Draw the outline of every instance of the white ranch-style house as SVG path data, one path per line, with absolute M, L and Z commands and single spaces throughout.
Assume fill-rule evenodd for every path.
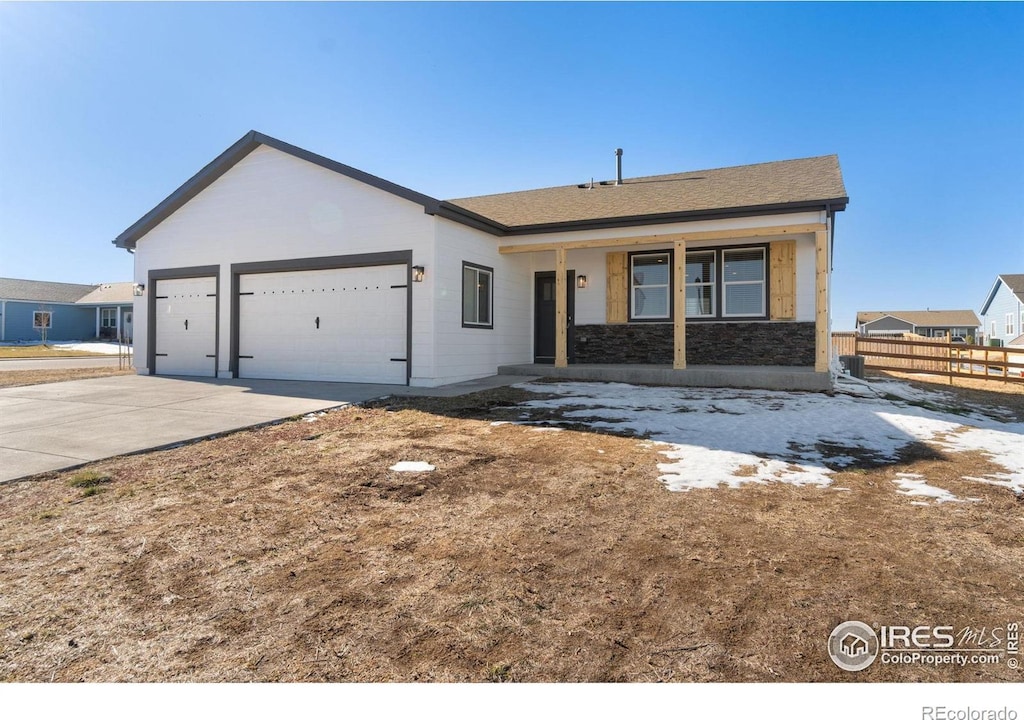
M 620 173 L 611 181 L 441 201 L 253 131 L 251 131 L 113 241 L 135 255 L 137 365 L 140 373 L 235 378 L 271 378 L 436 386 L 506 372 L 535 372 L 542 363 L 547 374 L 685 385 L 731 385 L 822 389 L 829 386 L 829 283 L 836 214 L 849 202 L 835 155 L 623 180 Z

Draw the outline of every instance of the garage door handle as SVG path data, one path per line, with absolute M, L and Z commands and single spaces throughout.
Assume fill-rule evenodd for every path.
M 320 325 L 320 318 L 317 316 L 315 320 L 315 323 L 316 329 L 319 329 Z
M 188 321 L 187 318 L 184 322 L 184 327 L 186 331 L 188 328 Z

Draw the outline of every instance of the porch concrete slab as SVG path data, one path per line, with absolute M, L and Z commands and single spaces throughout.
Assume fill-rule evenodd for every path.
M 498 367 L 498 372 L 504 374 L 518 374 L 562 379 L 628 383 L 633 384 L 694 387 L 723 387 L 765 389 L 787 391 L 827 391 L 832 389 L 831 373 L 820 373 L 806 367 L 760 366 L 693 366 L 681 371 L 666 365 L 582 364 L 559 368 L 552 365 L 524 364 Z
M 0 389 L 0 482 L 70 467 L 116 455 L 144 451 L 318 411 L 395 394 L 454 396 L 524 381 L 523 375 L 487 378 L 435 388 L 411 388 L 392 385 L 263 380 L 226 380 L 123 375 L 59 383 Z

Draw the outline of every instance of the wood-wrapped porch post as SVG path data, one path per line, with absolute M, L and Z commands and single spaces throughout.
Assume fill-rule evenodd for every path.
M 555 250 L 556 256 L 556 275 L 555 290 L 556 294 L 555 311 L 555 323 L 556 327 L 555 342 L 555 367 L 567 367 L 567 325 L 568 321 L 567 314 L 566 260 L 566 250 L 560 247 Z
M 816 312 L 815 317 L 815 372 L 827 372 L 829 368 L 829 334 L 828 311 L 829 307 L 828 288 L 828 253 L 827 238 L 828 234 L 826 230 L 817 230 L 815 234 L 816 299 L 815 308 Z
M 686 309 L 686 241 L 681 239 L 675 241 L 674 254 L 674 304 L 673 308 L 674 324 L 674 356 L 673 369 L 686 369 L 686 327 L 685 323 Z

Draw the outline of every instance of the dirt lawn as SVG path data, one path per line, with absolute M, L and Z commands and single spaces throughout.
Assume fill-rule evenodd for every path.
M 133 368 L 97 367 L 85 368 L 38 370 L 6 370 L 0 371 L 0 387 L 15 387 L 51 383 L 116 375 L 133 374 L 137 371 Z
M 349 408 L 160 452 L 99 462 L 79 472 L 56 473 L 0 487 L 0 679 L 7 681 L 527 681 L 1020 681 L 1024 676 L 1004 664 L 960 667 L 874 665 L 861 673 L 842 672 L 826 656 L 827 636 L 840 621 L 989 628 L 1024 619 L 1024 503 L 1006 488 L 961 480 L 988 468 L 980 452 L 944 455 L 933 448 L 913 447 L 890 465 L 858 467 L 835 475 L 836 489 L 775 484 L 673 493 L 659 482 L 657 445 L 584 429 L 548 433 L 526 425 L 490 423 L 521 417 L 510 405 L 529 393 L 508 388 L 461 398 L 391 401 L 375 408 Z M 975 502 L 920 505 L 895 490 L 896 472 L 918 473 Z M 399 460 L 430 462 L 434 473 L 399 473 L 388 468 Z

